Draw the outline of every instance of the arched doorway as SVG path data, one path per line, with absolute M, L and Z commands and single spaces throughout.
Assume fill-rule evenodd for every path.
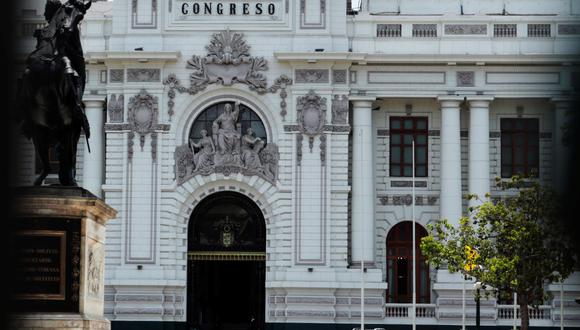
M 188 261 L 188 310 L 187 321 L 189 329 L 210 330 L 264 329 L 265 319 L 265 251 L 266 231 L 264 217 L 256 204 L 244 195 L 232 192 L 220 192 L 209 196 L 199 203 L 191 215 L 189 226 Z
M 412 267 L 413 263 L 412 252 L 412 221 L 405 221 L 397 224 L 390 230 L 387 239 L 387 279 L 388 283 L 387 298 L 388 303 L 412 303 Z M 416 299 L 417 303 L 430 303 L 430 290 L 429 269 L 426 260 L 419 247 L 421 238 L 427 236 L 427 232 L 424 227 L 417 223 L 415 225 L 417 262 L 416 271 Z

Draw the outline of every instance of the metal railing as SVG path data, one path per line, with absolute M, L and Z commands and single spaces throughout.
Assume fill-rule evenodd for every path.
M 547 305 L 541 305 L 536 308 L 528 308 L 528 311 L 530 320 L 551 320 L 551 306 Z M 514 305 L 497 305 L 497 319 L 514 319 Z M 519 306 L 516 306 L 516 318 L 520 319 L 520 311 Z
M 551 35 L 551 25 L 549 24 L 528 24 L 528 37 L 550 37 Z
M 378 24 L 377 27 L 377 37 L 383 38 L 400 37 L 401 37 L 401 24 Z
M 412 33 L 413 37 L 437 37 L 437 24 L 413 24 Z
M 406 318 L 412 315 L 412 304 L 387 303 L 385 306 L 385 316 L 388 318 Z M 436 314 L 436 304 L 416 304 L 416 318 L 435 318 Z
M 507 37 L 517 37 L 517 25 L 515 24 L 494 24 L 494 37 L 504 38 Z

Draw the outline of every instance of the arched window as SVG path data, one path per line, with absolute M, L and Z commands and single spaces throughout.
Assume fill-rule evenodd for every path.
M 388 283 L 387 302 L 392 303 L 412 303 L 412 266 L 413 262 L 412 253 L 412 222 L 406 221 L 397 224 L 390 230 L 387 239 L 387 279 Z M 416 299 L 417 303 L 430 303 L 430 291 L 429 270 L 419 246 L 421 238 L 427 236 L 427 231 L 417 223 L 415 228 L 416 240 L 417 265 L 416 270 L 416 284 L 417 292 Z
M 204 110 L 196 119 L 190 131 L 189 137 L 197 141 L 201 138 L 201 130 L 205 129 L 210 137 L 213 135 L 212 128 L 213 121 L 224 111 L 224 106 L 229 103 L 233 108 L 234 106 L 233 102 L 222 102 L 211 106 Z M 267 135 L 265 127 L 258 115 L 248 107 L 240 103 L 240 110 L 237 123 L 241 125 L 241 134 L 245 134 L 247 128 L 252 128 L 255 136 L 258 137 L 267 142 Z

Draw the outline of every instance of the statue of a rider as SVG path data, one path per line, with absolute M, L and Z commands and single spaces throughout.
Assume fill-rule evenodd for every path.
M 37 41 L 36 48 L 26 59 L 27 66 L 21 81 L 18 110 L 22 121 L 22 130 L 27 137 L 32 138 L 44 169 L 34 185 L 40 185 L 50 170 L 48 159 L 48 148 L 53 144 L 59 155 L 60 170 L 59 179 L 62 185 L 75 187 L 76 148 L 82 127 L 88 142 L 90 130 L 82 101 L 86 81 L 85 62 L 78 26 L 91 4 L 91 0 L 86 3 L 82 0 L 72 0 L 62 3 L 58 0 L 47 0 L 44 15 L 49 25 L 34 32 Z

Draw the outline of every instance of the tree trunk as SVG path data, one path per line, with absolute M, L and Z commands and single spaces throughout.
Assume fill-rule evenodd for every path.
M 523 294 L 518 293 L 520 312 L 521 326 L 521 330 L 528 330 L 529 328 L 529 319 L 528 302 L 528 298 L 527 293 L 523 293 Z

